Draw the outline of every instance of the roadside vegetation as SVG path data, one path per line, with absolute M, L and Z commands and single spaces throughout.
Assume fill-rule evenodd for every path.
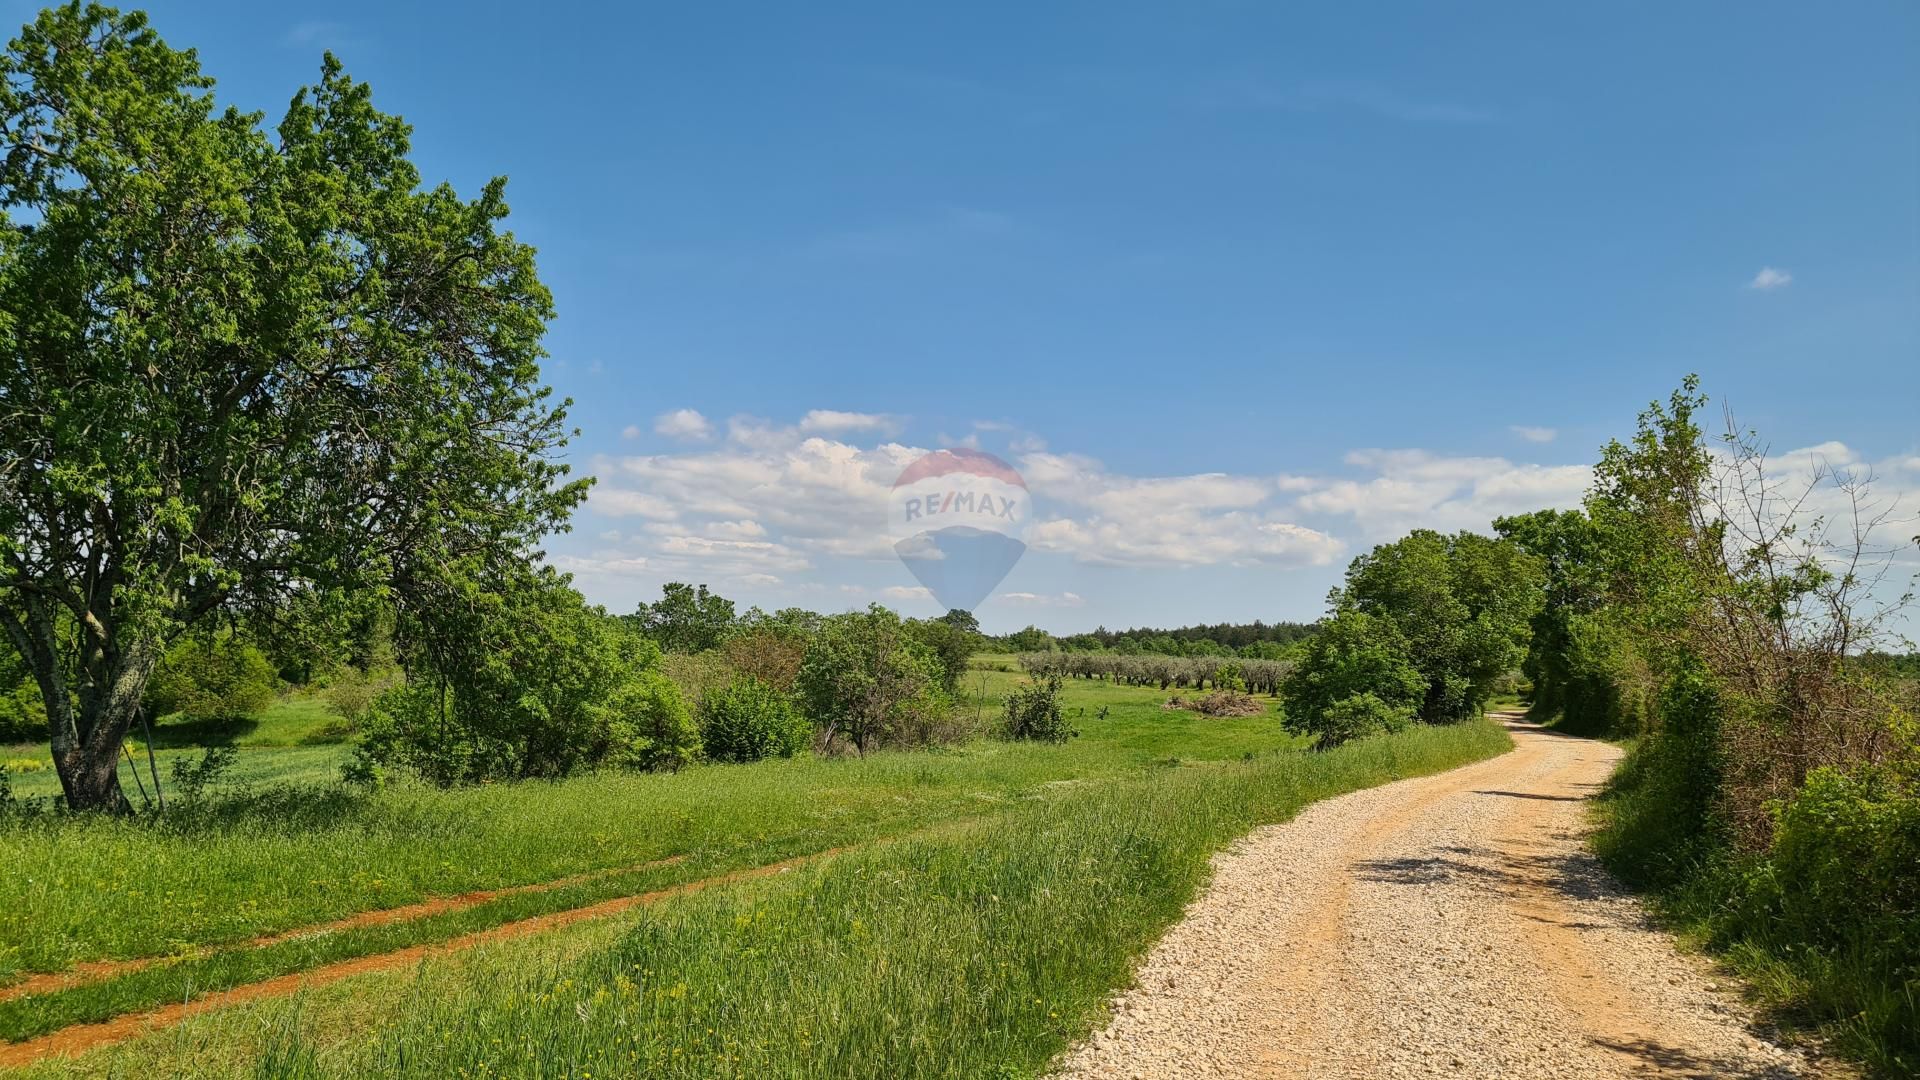
M 1654 894 L 1663 913 L 1745 974 L 1781 1022 L 1817 1031 L 1837 1050 L 1889 1076 L 1920 1073 L 1920 689 L 1910 659 L 1882 651 L 1912 648 L 1892 633 L 1892 620 L 1911 597 L 1898 557 L 1911 550 L 1912 512 L 1873 498 L 1869 478 L 1769 461 L 1756 437 L 1728 421 L 1723 437 L 1709 441 L 1698 421 L 1705 400 L 1691 380 L 1668 401 L 1649 407 L 1633 440 L 1606 447 L 1585 508 L 1504 519 L 1497 528 L 1545 561 L 1549 577 L 1525 665 L 1535 691 L 1535 713 L 1569 730 L 1626 739 L 1631 751 L 1606 795 L 1598 849 L 1617 874 Z

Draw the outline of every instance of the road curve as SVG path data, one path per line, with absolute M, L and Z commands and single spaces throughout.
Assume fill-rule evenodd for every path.
M 1565 737 L 1505 716 L 1517 746 L 1510 754 L 1434 776 L 1400 782 L 1314 804 L 1288 823 L 1259 830 L 1216 858 L 1213 882 L 1149 955 L 1106 1029 L 1062 1056 L 1055 1069 L 1061 1078 L 1692 1077 L 1786 1078 L 1816 1075 L 1809 1062 L 1756 1036 L 1737 998 L 1719 986 L 1700 959 L 1681 955 L 1584 848 L 1586 806 L 1621 754 L 1606 743 Z

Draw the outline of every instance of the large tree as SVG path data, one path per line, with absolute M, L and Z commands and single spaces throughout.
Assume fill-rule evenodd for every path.
M 25 661 L 45 702 L 54 761 L 71 808 L 124 808 L 114 763 L 155 663 L 176 636 L 224 611 L 283 608 L 294 596 L 388 588 L 397 606 L 443 604 L 472 569 L 527 559 L 585 493 L 554 457 L 566 439 L 564 404 L 551 402 L 537 368 L 552 299 L 535 274 L 533 252 L 504 231 L 504 181 L 465 201 L 444 185 L 425 189 L 409 158 L 409 126 L 372 108 L 369 93 L 327 56 L 317 85 L 298 91 L 275 130 L 258 115 L 220 108 L 193 52 L 170 49 L 140 16 L 77 3 L 44 12 L 0 56 L 0 628 Z

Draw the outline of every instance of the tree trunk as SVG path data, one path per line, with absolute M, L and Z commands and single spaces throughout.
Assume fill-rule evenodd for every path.
M 106 717 L 96 718 L 91 738 L 78 743 L 67 753 L 55 758 L 55 765 L 70 809 L 76 811 L 131 812 L 131 805 L 125 796 L 118 777 L 118 768 L 121 746 L 132 717 L 130 712 L 110 723 Z

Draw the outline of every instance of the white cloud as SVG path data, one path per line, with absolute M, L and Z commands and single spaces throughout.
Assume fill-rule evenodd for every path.
M 1551 427 L 1522 425 L 1509 425 L 1509 431 L 1526 442 L 1543 444 L 1553 442 L 1557 437 L 1558 433 L 1557 429 Z
M 1266 562 L 1300 565 L 1324 564 L 1338 555 L 1344 546 L 1331 536 L 1289 521 L 1270 507 L 1273 496 L 1302 482 L 1300 478 L 1247 476 L 1213 473 L 1176 477 L 1137 478 L 1111 473 L 1097 460 L 1081 455 L 1034 452 L 1020 457 L 1019 466 L 1039 502 L 1066 510 L 1034 523 L 1027 540 L 1034 549 L 1070 555 L 1080 561 L 1105 565 L 1197 565 Z
M 1772 267 L 1763 267 L 1749 283 L 1748 287 L 1755 290 L 1768 291 L 1784 287 L 1791 283 L 1793 278 L 1790 272 Z
M 1417 449 L 1388 450 L 1372 449 L 1348 453 L 1347 462 L 1375 473 L 1371 478 L 1333 481 L 1300 497 L 1296 505 L 1306 512 L 1350 517 L 1369 540 L 1387 539 L 1414 528 L 1486 530 L 1495 517 L 1552 507 L 1578 506 L 1591 480 L 1591 469 L 1584 465 L 1552 466 L 1514 463 L 1497 457 L 1448 457 Z
M 837 434 L 863 432 L 877 432 L 892 434 L 898 431 L 898 422 L 890 416 L 864 413 L 817 409 L 808 412 L 799 422 L 799 431 L 810 434 Z
M 1021 591 L 998 594 L 997 599 L 1014 606 L 1061 608 L 1075 608 L 1084 606 L 1085 600 L 1078 594 L 1068 591 L 1057 594 L 1043 594 Z
M 924 586 L 889 586 L 881 589 L 881 595 L 893 600 L 932 600 L 932 592 Z
M 682 441 L 704 441 L 710 439 L 713 433 L 712 425 L 704 415 L 692 408 L 683 408 L 662 414 L 655 419 L 654 430 L 657 434 Z
M 631 440 L 639 437 L 642 433 L 640 428 L 636 425 L 630 424 L 623 428 L 621 434 L 623 439 Z

